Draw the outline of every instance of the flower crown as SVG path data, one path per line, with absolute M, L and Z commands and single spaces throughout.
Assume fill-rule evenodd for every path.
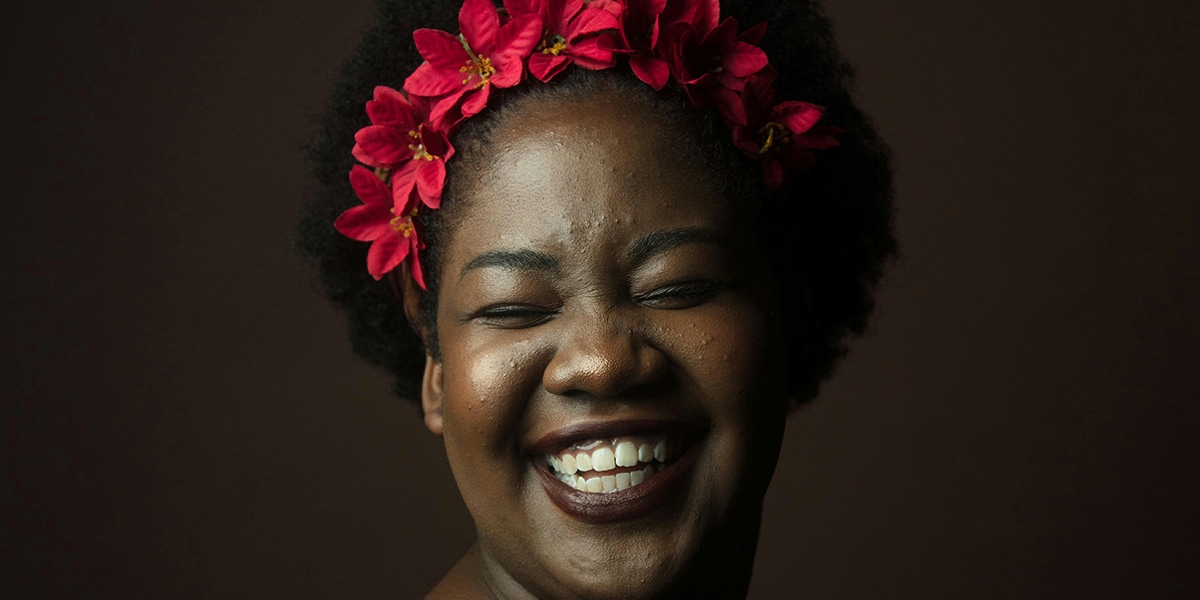
M 413 219 L 423 211 L 439 209 L 446 176 L 446 164 L 455 154 L 448 137 L 461 122 L 483 111 L 494 88 L 516 87 L 528 74 L 547 83 L 572 64 L 591 70 L 609 69 L 625 58 L 637 77 L 658 91 L 672 78 L 696 107 L 715 106 L 731 130 L 734 145 L 760 162 L 767 189 L 781 190 L 789 173 L 809 168 L 816 161 L 812 150 L 836 146 L 840 128 L 816 126 L 825 109 L 803 101 L 776 102 L 773 84 L 776 75 L 759 43 L 766 29 L 765 22 L 739 34 L 735 18 L 719 19 L 719 0 L 503 0 L 503 11 L 488 0 L 464 0 L 458 18 L 461 34 L 421 28 L 412 35 L 424 62 L 405 80 L 402 92 L 379 85 L 365 108 L 372 124 L 356 132 L 353 156 L 361 163 L 350 170 L 350 184 L 363 204 L 344 211 L 335 222 L 336 230 L 353 239 L 371 243 L 367 259 L 368 271 L 377 280 L 404 262 L 419 287 L 427 288 L 418 255 L 422 248 L 420 220 Z

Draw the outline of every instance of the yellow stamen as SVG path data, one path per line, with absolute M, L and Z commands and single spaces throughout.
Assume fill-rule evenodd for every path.
M 566 40 L 563 36 L 551 33 L 547 30 L 542 40 L 535 49 L 541 53 L 556 56 L 560 55 L 566 48 Z
M 765 139 L 763 142 L 758 154 L 762 155 L 768 152 L 773 147 L 780 144 L 785 144 L 789 142 L 789 130 L 781 124 L 773 122 L 769 122 L 759 130 L 760 140 L 765 134 Z
M 496 71 L 489 58 L 477 56 L 469 46 L 464 37 L 460 33 L 459 40 L 463 47 L 469 55 L 469 59 L 465 66 L 459 68 L 460 72 L 468 75 L 462 82 L 463 85 L 467 85 L 473 76 L 478 76 L 481 80 L 475 85 L 474 89 L 479 89 L 488 84 L 490 78 Z
M 391 227 L 396 231 L 401 233 L 405 237 L 410 237 L 414 231 L 414 227 L 411 221 L 411 217 L 401 216 L 395 216 L 390 222 Z M 390 210 L 395 215 L 395 210 L 394 208 Z M 415 214 L 415 209 L 412 213 Z
M 417 144 L 409 144 L 409 149 L 414 152 L 413 160 L 422 159 L 428 161 L 439 160 L 441 157 L 428 152 L 422 143 L 420 143 L 424 124 L 420 124 L 416 130 L 409 131 L 408 135 L 415 140 L 417 140 Z
M 426 149 L 423 144 L 410 144 L 408 148 L 414 152 L 413 160 L 419 160 L 431 161 L 438 160 L 442 157 L 429 153 Z

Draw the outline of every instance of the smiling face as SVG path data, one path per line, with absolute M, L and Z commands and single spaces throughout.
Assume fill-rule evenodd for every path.
M 776 462 L 786 411 L 778 322 L 765 263 L 744 213 L 714 191 L 702 167 L 679 150 L 682 142 L 641 103 L 611 92 L 570 103 L 536 102 L 499 122 L 488 155 L 455 200 L 453 229 L 443 243 L 437 324 L 441 355 L 427 366 L 423 396 L 429 429 L 442 436 L 462 496 L 475 521 L 487 584 L 511 597 L 641 597 L 728 586 L 744 593 L 757 536 L 762 498 Z

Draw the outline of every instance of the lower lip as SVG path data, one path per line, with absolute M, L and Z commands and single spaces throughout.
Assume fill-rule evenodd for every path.
M 534 466 L 534 470 L 540 478 L 543 487 L 551 501 L 561 510 L 574 518 L 591 523 L 600 523 L 638 518 L 654 510 L 663 504 L 676 484 L 690 472 L 699 454 L 700 443 L 695 443 L 674 462 L 636 486 L 610 493 L 596 493 L 584 492 L 568 486 L 544 467 Z

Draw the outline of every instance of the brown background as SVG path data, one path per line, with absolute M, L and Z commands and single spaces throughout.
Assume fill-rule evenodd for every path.
M 35 597 L 411 597 L 429 588 L 472 537 L 436 439 L 423 430 L 413 409 L 389 398 L 389 381 L 351 356 L 340 316 L 318 295 L 306 266 L 290 250 L 291 227 L 307 182 L 298 151 L 337 67 L 371 21 L 369 2 L 209 2 L 31 3 L 5 8 L 4 69 L 3 373 L 0 584 Z M 906 253 L 882 291 L 879 319 L 814 406 L 795 415 L 771 493 L 752 596 L 831 598 L 1186 597 L 1200 592 L 1197 580 L 1196 428 L 1200 349 L 1200 160 L 1200 11 L 1194 1 L 1119 2 L 829 0 L 845 52 L 860 67 L 860 98 L 897 151 L 898 229 Z

